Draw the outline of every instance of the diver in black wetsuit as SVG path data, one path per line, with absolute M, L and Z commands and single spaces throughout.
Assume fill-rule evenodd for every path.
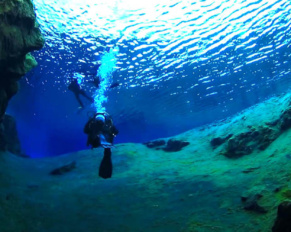
M 95 76 L 97 77 L 94 77 L 92 81 L 89 81 L 89 83 L 91 83 L 97 88 L 99 88 L 100 82 L 100 81 L 99 77 Z
M 93 78 L 94 79 L 88 82 L 91 83 L 97 88 L 101 87 L 100 86 L 100 82 L 101 84 L 100 78 L 97 76 Z M 109 87 L 109 89 L 112 89 L 117 87 L 121 85 L 120 84 L 119 82 L 116 82 L 112 83 Z
M 83 107 L 84 109 L 84 105 L 80 98 L 80 95 L 82 95 L 86 98 L 92 103 L 94 102 L 94 99 L 86 94 L 84 90 L 82 89 L 78 83 L 77 79 L 73 78 L 70 83 L 68 87 L 68 89 L 74 93 L 76 98 L 79 103 L 82 109 Z
M 118 131 L 114 125 L 112 119 L 109 114 L 105 113 L 96 113 L 93 117 L 89 119 L 84 128 L 84 133 L 88 134 L 87 146 L 91 145 L 93 149 L 102 146 L 104 149 L 104 155 L 99 168 L 99 176 L 105 179 L 112 177 L 112 172 L 113 166 L 112 168 L 111 153 L 111 148 L 113 144 L 114 137 L 118 134 Z

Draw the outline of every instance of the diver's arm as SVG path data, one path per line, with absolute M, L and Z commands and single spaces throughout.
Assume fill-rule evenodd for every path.
M 85 124 L 84 129 L 85 130 L 83 130 L 85 134 L 89 134 L 91 131 L 91 127 L 92 119 L 93 118 L 89 119 L 87 123 Z

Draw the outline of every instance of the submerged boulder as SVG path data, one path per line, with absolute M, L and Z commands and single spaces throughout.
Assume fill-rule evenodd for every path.
M 263 196 L 260 194 L 253 194 L 255 195 L 246 196 L 242 196 L 241 199 L 244 204 L 244 209 L 247 211 L 251 211 L 257 213 L 264 214 L 262 213 L 267 213 L 267 210 L 258 204 L 258 200 Z
M 280 128 L 283 132 L 284 131 L 290 128 L 291 126 L 291 108 L 289 108 L 285 110 L 282 114 L 279 121 L 280 123 Z
M 190 144 L 191 143 L 183 141 L 171 139 L 169 140 L 168 141 L 166 147 L 163 148 L 164 151 L 169 152 L 175 152 L 179 151 L 184 147 Z
M 184 147 L 190 144 L 189 142 L 177 140 L 178 139 L 171 139 L 167 141 L 167 144 L 165 140 L 157 140 L 144 143 L 148 148 L 156 148 L 154 149 L 159 150 L 161 149 L 167 152 L 175 152 L 179 151 Z
M 217 137 L 213 138 L 210 142 L 211 146 L 215 149 L 217 147 L 221 145 L 227 140 L 232 137 L 232 134 L 230 134 L 225 137 Z
M 71 163 L 64 165 L 55 169 L 50 172 L 51 175 L 62 175 L 66 173 L 71 171 L 76 168 L 76 161 L 72 161 Z
M 8 151 L 16 155 L 24 157 L 28 157 L 22 153 L 21 146 L 18 136 L 17 130 L 16 123 L 13 117 L 9 115 L 5 114 L 3 118 L 2 122 L 0 125 L 0 150 L 4 151 Z
M 291 230 L 291 202 L 289 201 L 284 201 L 286 202 L 282 202 L 278 207 L 277 213 L 277 217 L 275 221 L 274 225 L 272 229 L 272 232 L 290 232 Z
M 237 158 L 251 153 L 255 150 L 265 150 L 280 134 L 281 133 L 277 130 L 267 126 L 260 126 L 256 128 L 250 126 L 249 131 L 248 131 L 240 133 L 228 139 L 225 149 L 221 154 L 229 158 Z
M 148 148 L 158 148 L 165 145 L 167 143 L 163 140 L 153 140 L 155 141 L 150 141 L 142 144 L 146 145 Z

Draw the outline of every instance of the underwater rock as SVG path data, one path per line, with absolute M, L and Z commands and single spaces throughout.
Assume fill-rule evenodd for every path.
M 260 150 L 264 150 L 274 141 L 278 138 L 280 134 L 279 131 L 276 130 L 266 126 L 262 126 L 260 127 L 259 128 L 259 135 L 257 139 L 258 143 L 257 149 L 258 148 Z
M 221 153 L 225 156 L 229 158 L 235 158 L 250 154 L 253 150 L 254 146 L 252 140 L 251 132 L 245 132 L 235 136 L 234 138 L 230 138 L 228 141 L 225 152 Z
M 272 191 L 275 193 L 277 193 L 281 191 L 283 187 L 281 186 L 275 186 L 274 190 Z
M 71 171 L 76 168 L 76 161 L 72 161 L 72 162 L 68 164 L 55 169 L 50 172 L 51 175 L 62 175 L 66 173 Z
M 256 194 L 247 197 L 243 196 L 241 198 L 242 202 L 244 202 L 244 209 L 248 211 L 252 211 L 258 213 L 266 213 L 267 211 L 267 210 L 260 206 L 257 201 L 263 196 L 260 194 Z
M 282 202 L 278 207 L 277 213 L 277 217 L 275 221 L 274 225 L 272 228 L 272 232 L 290 232 L 291 230 L 291 202 L 289 201 L 284 201 L 286 202 Z
M 224 143 L 226 141 L 222 138 L 218 137 L 217 138 L 213 138 L 210 142 L 212 147 L 216 148 L 217 147 Z
M 242 171 L 244 173 L 250 173 L 258 169 L 260 169 L 260 165 L 259 167 L 254 167 L 248 168 Z
M 168 141 L 166 147 L 162 148 L 164 151 L 169 152 L 175 152 L 179 151 L 184 147 L 190 144 L 191 143 L 183 141 L 171 139 L 169 140 Z
M 281 121 L 278 119 L 275 120 L 270 122 L 268 122 L 264 123 L 268 126 L 275 127 L 273 126 L 279 125 L 277 124 Z
M 247 131 L 234 135 L 236 136 L 226 137 L 226 139 L 218 137 L 211 140 L 211 145 L 215 148 L 223 144 L 227 139 L 224 149 L 221 154 L 229 158 L 237 158 L 251 153 L 255 150 L 264 150 L 285 131 L 291 128 L 291 100 L 287 107 L 278 118 L 276 118 L 269 122 L 265 122 L 259 126 L 256 127 L 252 126 L 248 126 Z
M 156 148 L 162 146 L 163 146 L 167 143 L 163 140 L 154 140 L 156 141 L 151 141 L 144 143 L 143 144 L 147 146 L 149 148 Z
M 44 45 L 44 39 L 41 34 L 34 10 L 33 4 L 31 0 L 2 0 L 0 3 L 0 79 L 0 150 L 7 150 L 14 154 L 21 156 L 28 157 L 21 153 L 21 149 L 16 130 L 15 122 L 10 116 L 6 116 L 5 113 L 9 100 L 18 92 L 19 88 L 18 80 L 30 70 L 38 64 L 29 52 L 41 49 Z
M 15 95 L 18 90 L 18 81 L 23 75 L 36 66 L 37 63 L 33 57 L 29 52 L 41 49 L 44 45 L 44 39 L 41 34 L 34 10 L 33 4 L 31 0 L 7 0 L 3 1 L 0 1 L 0 72 L 0 118 L 3 117 L 9 101 L 13 95 Z
M 6 149 L 6 144 L 5 146 L 6 142 L 5 139 L 4 130 L 3 119 L 0 119 L 0 151 L 5 151 Z
M 280 128 L 283 132 L 284 131 L 290 128 L 291 126 L 291 108 L 287 108 L 289 109 L 286 109 L 283 113 L 280 118 Z
M 226 146 L 225 151 L 222 152 L 223 155 L 229 158 L 237 158 L 251 153 L 255 150 L 264 150 L 277 138 L 278 138 L 280 134 L 279 131 L 274 129 L 267 126 L 259 126 L 258 128 L 250 127 L 250 130 L 246 132 L 241 133 L 229 139 Z
M 5 90 L 5 89 L 0 86 L 0 124 L 2 120 L 3 122 L 3 117 L 5 113 L 6 109 L 8 105 L 8 99 L 7 94 Z
M 2 123 L 0 123 L 0 150 L 4 151 L 8 151 L 16 155 L 23 157 L 29 157 L 22 153 L 21 146 L 18 136 L 16 125 L 16 123 L 13 117 L 9 115 L 5 114 L 2 120 Z
M 229 135 L 225 137 L 224 138 L 220 137 L 213 138 L 210 142 L 211 146 L 215 149 L 217 147 L 221 145 L 227 140 L 232 137 L 232 134 Z

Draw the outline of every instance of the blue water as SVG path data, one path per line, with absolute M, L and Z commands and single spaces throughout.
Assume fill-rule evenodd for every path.
M 291 2 L 287 0 L 242 0 L 226 1 L 163 0 L 157 1 L 107 0 L 34 0 L 37 17 L 46 41 L 45 47 L 40 51 L 32 53 L 40 64 L 21 80 L 21 91 L 11 102 L 8 112 L 16 117 L 23 150 L 32 157 L 51 156 L 78 150 L 85 149 L 86 138 L 82 129 L 89 116 L 96 108 L 105 110 L 113 116 L 114 121 L 120 132 L 115 142 L 143 142 L 161 137 L 171 136 L 204 124 L 227 117 L 247 107 L 255 104 L 271 96 L 288 90 L 290 86 L 291 38 Z M 83 103 L 87 105 L 84 111 L 77 113 L 78 104 L 72 93 L 67 90 L 68 80 L 75 75 L 82 76 L 82 86 L 89 95 L 96 96 L 96 90 L 89 82 L 94 75 L 100 75 L 101 66 L 111 70 L 104 77 L 104 87 L 97 95 L 103 99 L 94 101 L 101 104 L 91 106 L 88 100 L 82 97 Z M 114 60 L 105 61 L 101 59 L 113 49 Z M 114 82 L 119 82 L 120 86 L 109 90 L 105 87 Z

